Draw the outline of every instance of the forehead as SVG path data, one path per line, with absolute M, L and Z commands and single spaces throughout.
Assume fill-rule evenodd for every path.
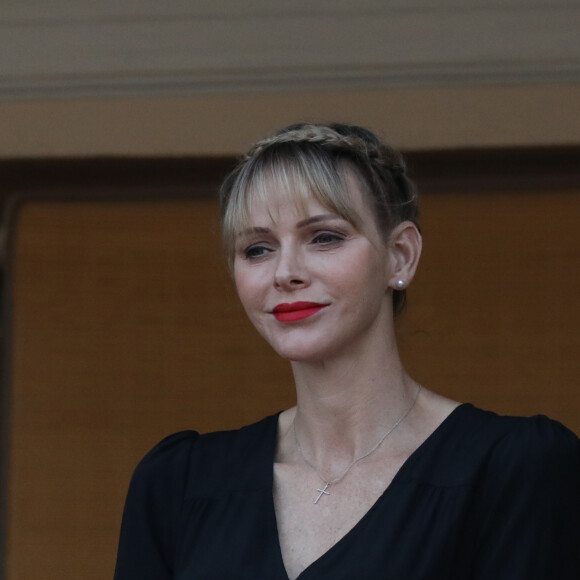
M 276 222 L 286 217 L 298 220 L 305 219 L 317 213 L 335 213 L 336 209 L 333 204 L 327 203 L 323 204 L 321 200 L 310 191 L 297 188 L 280 186 L 281 184 L 275 182 L 265 183 L 266 188 L 262 191 L 253 189 L 248 192 L 246 199 L 246 218 L 249 222 L 262 221 L 272 221 Z
M 244 229 L 258 218 L 264 219 L 266 215 L 272 220 L 276 220 L 285 215 L 292 216 L 298 219 L 304 219 L 316 213 L 335 214 L 359 227 L 362 223 L 362 213 L 365 213 L 367 202 L 359 181 L 347 168 L 334 175 L 304 172 L 291 167 L 283 167 L 257 173 L 248 184 L 240 200 L 238 231 Z
M 267 228 L 283 226 L 300 228 L 314 224 L 343 218 L 332 209 L 322 205 L 313 197 L 302 199 L 276 197 L 267 201 L 258 200 L 254 203 L 248 217 L 246 228 L 241 231 L 242 235 L 254 231 Z

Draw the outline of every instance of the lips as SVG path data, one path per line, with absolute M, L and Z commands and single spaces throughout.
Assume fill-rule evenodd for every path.
M 309 302 L 296 302 L 294 303 L 283 303 L 276 306 L 272 312 L 277 320 L 281 322 L 292 322 L 305 319 L 315 314 L 328 305 L 329 304 L 324 304 Z

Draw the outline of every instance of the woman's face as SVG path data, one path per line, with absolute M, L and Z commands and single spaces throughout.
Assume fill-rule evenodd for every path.
M 352 200 L 364 226 L 363 232 L 310 197 L 302 208 L 291 196 L 273 195 L 271 201 L 254 203 L 249 226 L 236 240 L 234 262 L 234 276 L 241 301 L 250 319 L 260 333 L 281 356 L 294 361 L 322 361 L 369 345 L 369 341 L 384 340 L 387 325 L 392 324 L 392 298 L 388 288 L 392 275 L 388 248 L 378 231 L 371 210 L 355 179 L 349 180 Z

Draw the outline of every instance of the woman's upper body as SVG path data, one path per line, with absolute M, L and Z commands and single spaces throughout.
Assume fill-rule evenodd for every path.
M 544 417 L 524 418 L 501 417 L 464 404 L 455 409 L 432 435 L 406 460 L 385 492 L 347 533 L 301 572 L 299 580 L 373 580 L 399 578 L 421 580 L 577 580 L 580 570 L 580 442 L 570 431 Z M 164 440 L 145 457 L 134 474 L 126 504 L 115 580 L 286 580 L 293 574 L 286 569 L 272 490 L 280 416 L 276 415 L 240 430 L 198 435 L 193 432 L 181 432 Z M 299 501 L 308 509 L 325 506 L 312 503 L 314 489 L 306 489 Z
M 390 148 L 383 145 L 370 134 L 348 126 L 306 126 L 292 128 L 257 146 L 237 174 L 238 179 L 228 188 L 230 204 L 237 201 L 239 217 L 231 227 L 233 273 L 239 297 L 252 323 L 279 355 L 291 361 L 297 392 L 297 407 L 281 414 L 274 482 L 274 495 L 282 553 L 291 579 L 337 542 L 368 511 L 388 485 L 402 464 L 458 404 L 421 389 L 406 373 L 399 358 L 394 331 L 394 293 L 403 290 L 413 279 L 421 251 L 421 237 L 417 228 L 414 190 L 403 176 L 402 159 Z M 315 506 L 303 500 L 314 493 L 321 495 Z
M 413 279 L 421 252 L 421 237 L 418 229 L 416 197 L 400 155 L 364 129 L 342 125 L 306 125 L 290 127 L 256 144 L 223 185 L 222 196 L 224 235 L 239 297 L 252 323 L 278 354 L 290 361 L 295 378 L 297 406 L 282 413 L 270 433 L 274 452 L 269 456 L 247 445 L 242 451 L 250 465 L 257 465 L 270 491 L 266 505 L 252 495 L 231 493 L 224 504 L 208 503 L 200 510 L 184 503 L 187 513 L 186 549 L 207 558 L 207 546 L 226 538 L 237 541 L 258 526 L 260 537 L 269 532 L 284 564 L 284 573 L 293 580 L 329 554 L 365 522 L 364 542 L 382 546 L 380 553 L 396 550 L 392 542 L 398 534 L 415 538 L 404 543 L 416 559 L 438 549 L 432 531 L 444 534 L 445 551 L 461 527 L 433 528 L 433 510 L 450 523 L 455 509 L 467 517 L 466 505 L 473 501 L 473 490 L 461 499 L 430 505 L 428 495 L 419 502 L 420 485 L 398 503 L 391 489 L 410 460 L 455 413 L 458 404 L 421 388 L 405 371 L 398 354 L 393 319 L 404 303 L 406 288 Z M 205 461 L 215 462 L 217 474 L 224 460 L 218 447 L 202 462 L 193 451 L 194 463 L 201 468 L 183 485 L 220 486 Z M 368 523 L 379 503 L 401 511 L 390 529 Z M 261 527 L 262 518 L 252 519 L 254 505 L 259 513 L 275 514 L 276 526 Z M 482 452 L 480 470 L 488 469 L 487 456 L 497 444 L 492 436 Z M 181 547 L 183 536 L 163 523 L 161 529 Z M 211 573 L 188 574 L 179 570 L 172 578 L 210 578 Z M 395 564 L 390 577 L 422 577 L 404 573 Z M 189 552 L 183 570 L 197 570 Z M 426 465 L 435 465 L 436 456 L 425 450 Z M 190 498 L 191 488 L 180 489 L 181 498 Z M 242 498 L 250 504 L 245 513 L 238 505 Z M 458 428 L 453 432 L 460 440 L 465 434 Z M 473 485 L 475 471 L 465 478 Z M 496 462 L 494 469 L 505 469 L 505 464 Z M 221 541 L 225 555 L 232 549 Z M 144 496 L 153 500 L 153 491 Z

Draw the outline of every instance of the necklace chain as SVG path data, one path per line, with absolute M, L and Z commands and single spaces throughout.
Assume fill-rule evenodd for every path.
M 315 490 L 320 493 L 314 501 L 315 505 L 323 495 L 330 495 L 330 491 L 327 491 L 330 486 L 340 482 L 355 465 L 362 460 L 368 457 L 377 450 L 386 439 L 404 420 L 409 414 L 414 407 L 418 398 L 419 394 L 422 389 L 422 385 L 420 383 L 411 403 L 401 416 L 397 420 L 383 435 L 379 440 L 369 451 L 353 460 L 338 477 L 330 480 L 325 479 L 314 465 L 304 454 L 298 439 L 295 426 L 295 420 L 292 424 L 296 446 L 302 458 L 306 463 L 314 472 L 324 484 L 324 488 Z

